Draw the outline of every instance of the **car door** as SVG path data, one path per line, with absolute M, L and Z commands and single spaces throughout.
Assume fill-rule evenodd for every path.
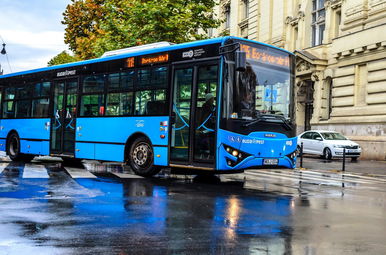
M 300 140 L 300 144 L 303 143 L 303 152 L 306 153 L 311 153 L 310 147 L 311 145 L 311 141 L 312 143 L 311 137 L 313 132 L 307 132 L 302 135 L 301 134 Z
M 324 145 L 324 141 L 322 137 L 319 133 L 315 132 L 313 135 L 313 141 L 312 148 L 315 154 L 317 154 L 322 155 L 323 153 Z

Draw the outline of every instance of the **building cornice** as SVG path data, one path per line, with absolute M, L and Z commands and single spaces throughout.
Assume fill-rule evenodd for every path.
M 330 8 L 335 9 L 340 8 L 342 4 L 342 0 L 326 0 L 324 5 L 326 9 L 327 8 Z
M 361 54 L 367 53 L 372 51 L 381 50 L 383 51 L 386 50 L 386 41 L 382 41 L 384 42 L 378 42 L 367 45 L 360 47 L 346 50 L 341 52 L 337 52 L 333 54 L 333 56 L 335 59 L 339 59 L 346 58 L 354 56 Z

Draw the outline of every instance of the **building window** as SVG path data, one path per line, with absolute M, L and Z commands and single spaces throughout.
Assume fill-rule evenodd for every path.
M 339 35 L 341 20 L 341 11 L 337 11 L 336 13 L 335 22 L 335 32 L 334 37 L 338 37 Z
M 243 19 L 247 19 L 249 16 L 249 0 L 242 0 L 242 17 Z
M 225 6 L 224 12 L 225 18 L 225 29 L 229 29 L 230 27 L 230 6 L 228 5 L 229 6 Z
M 322 44 L 323 39 L 323 35 L 325 28 L 325 15 L 324 0 L 313 0 L 312 22 L 312 46 L 316 46 Z
M 333 86 L 332 79 L 329 80 L 328 95 L 328 117 L 326 118 L 330 119 L 332 111 L 332 105 L 333 93 L 332 95 L 333 90 Z

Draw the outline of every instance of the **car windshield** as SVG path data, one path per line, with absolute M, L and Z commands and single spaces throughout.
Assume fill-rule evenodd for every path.
M 346 140 L 348 139 L 339 133 L 335 133 L 325 132 L 326 133 L 321 133 L 321 134 L 325 140 Z

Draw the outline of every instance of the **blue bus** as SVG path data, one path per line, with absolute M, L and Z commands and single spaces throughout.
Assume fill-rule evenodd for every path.
M 240 171 L 250 168 L 269 167 L 283 167 L 294 168 L 296 163 L 296 141 L 294 121 L 294 55 L 282 49 L 250 40 L 234 37 L 223 37 L 180 44 L 160 43 L 139 46 L 107 53 L 100 58 L 0 76 L 1 99 L 0 150 L 6 152 L 12 160 L 30 161 L 37 155 L 58 156 L 68 160 L 86 159 L 125 162 L 140 176 L 153 176 L 163 167 L 204 171 L 214 173 Z

